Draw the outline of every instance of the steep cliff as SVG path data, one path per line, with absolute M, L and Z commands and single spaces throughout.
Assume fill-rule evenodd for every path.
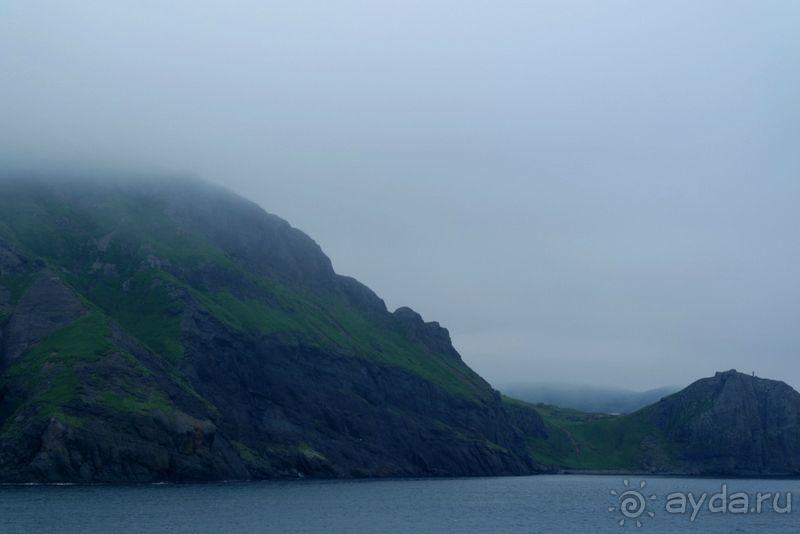
M 800 475 L 800 394 L 785 383 L 751 376 L 732 370 L 718 373 L 713 377 L 699 380 L 680 392 L 642 410 L 637 417 L 659 430 L 667 447 L 663 450 L 653 450 L 643 459 L 654 467 L 674 471 L 700 474 L 779 475 Z M 659 455 L 666 458 L 661 466 L 658 460 Z
M 309 476 L 408 476 L 528 474 L 540 470 L 527 450 L 531 436 L 544 437 L 544 424 L 534 410 L 509 408 L 495 391 L 466 365 L 451 344 L 447 330 L 404 307 L 391 314 L 380 298 L 356 280 L 338 275 L 318 245 L 306 235 L 252 203 L 216 186 L 189 180 L 122 181 L 7 177 L 0 188 L 0 481 L 136 481 L 233 479 Z

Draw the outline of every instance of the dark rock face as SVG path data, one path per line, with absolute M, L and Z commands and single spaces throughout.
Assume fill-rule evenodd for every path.
M 440 326 L 439 322 L 424 322 L 421 316 L 413 310 L 407 307 L 401 307 L 394 312 L 394 316 L 398 321 L 405 335 L 414 340 L 421 343 L 432 350 L 459 359 L 460 357 L 453 347 L 448 330 Z
M 699 474 L 751 475 L 755 474 L 792 475 L 800 474 L 800 394 L 783 382 L 762 379 L 729 370 L 696 382 L 687 388 L 643 410 L 639 413 L 664 433 L 674 452 L 671 460 L 662 468 L 666 470 Z
M 215 439 L 216 428 L 185 415 L 178 419 L 137 415 L 126 415 L 120 418 L 107 413 L 97 413 L 98 417 L 82 427 L 69 426 L 56 417 L 26 428 L 26 433 L 14 439 L 17 451 L 8 446 L 0 449 L 4 480 L 14 482 L 134 482 L 239 479 L 252 478 L 235 451 L 224 439 Z
M 169 413 L 123 413 L 80 399 L 62 406 L 65 413 L 82 417 L 82 425 L 67 425 L 57 417 L 40 420 L 30 408 L 13 414 L 25 430 L 0 442 L 0 476 L 7 481 L 67 482 L 247 479 L 302 476 L 328 477 L 514 475 L 536 473 L 540 468 L 528 456 L 525 440 L 533 433 L 543 433 L 540 417 L 532 410 L 508 410 L 496 395 L 482 402 L 457 398 L 407 371 L 305 346 L 288 346 L 280 341 L 264 339 L 259 342 L 225 327 L 201 308 L 191 305 L 181 323 L 185 355 L 180 370 L 193 388 L 190 393 L 175 384 L 164 361 L 115 325 L 112 336 L 116 345 L 133 356 L 177 408 Z M 143 376 L 116 357 L 108 357 L 101 363 L 75 370 L 79 381 L 89 384 L 93 374 L 112 390 Z
M 377 296 L 373 291 L 353 278 L 339 275 L 337 275 L 337 279 L 338 285 L 353 303 L 358 307 L 374 316 L 378 316 L 385 315 L 387 310 L 384 301 Z
M 16 251 L 12 245 L 0 238 L 0 274 L 14 274 L 28 272 L 32 267 L 32 262 L 27 258 Z
M 80 317 L 84 311 L 83 306 L 75 295 L 53 271 L 45 270 L 38 275 L 15 307 L 8 324 L 4 338 L 5 358 L 0 367 L 11 364 L 36 342 Z
M 10 304 L 11 296 L 9 290 L 2 286 L 0 286 L 0 314 L 5 314 L 10 312 Z
M 308 453 L 303 462 L 284 461 L 263 467 L 263 476 L 283 476 L 298 473 L 314 476 L 446 476 L 532 473 L 537 470 L 526 454 L 525 433 L 513 423 L 498 399 L 477 405 L 470 401 L 457 399 L 408 372 L 306 347 L 290 347 L 266 340 L 251 347 L 244 340 L 226 335 L 206 317 L 195 317 L 193 326 L 185 330 L 185 341 L 189 356 L 184 364 L 184 371 L 200 393 L 224 413 L 236 415 L 220 423 L 220 430 L 256 450 L 259 443 L 272 443 L 287 449 L 302 443 Z M 541 428 L 541 422 L 535 413 L 527 412 L 528 426 Z M 461 435 L 464 439 L 452 440 L 453 434 Z

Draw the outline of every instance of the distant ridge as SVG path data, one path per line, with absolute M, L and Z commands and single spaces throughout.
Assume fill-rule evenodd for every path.
M 673 386 L 659 388 L 640 392 L 621 389 L 550 383 L 532 383 L 526 384 L 509 385 L 501 388 L 503 392 L 512 397 L 528 402 L 545 404 L 592 413 L 619 414 L 624 414 L 633 412 L 655 402 L 681 389 Z

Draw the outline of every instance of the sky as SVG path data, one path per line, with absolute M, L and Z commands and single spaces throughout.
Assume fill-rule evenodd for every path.
M 75 163 L 186 173 L 224 184 L 311 235 L 331 258 L 338 273 L 354 276 L 375 290 L 391 309 L 406 305 L 447 327 L 465 361 L 494 385 L 549 381 L 640 389 L 681 384 L 731 368 L 800 385 L 800 1 L 661 1 L 296 0 L 286 1 L 5 1 L 0 1 L 0 163 L 54 168 Z

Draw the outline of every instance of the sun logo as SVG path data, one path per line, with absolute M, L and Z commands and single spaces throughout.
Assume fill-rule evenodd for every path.
M 608 512 L 612 513 L 618 511 L 622 516 L 618 522 L 618 526 L 625 526 L 628 521 L 635 524 L 637 528 L 642 526 L 641 518 L 645 516 L 652 518 L 656 515 L 648 507 L 649 502 L 657 500 L 657 496 L 653 493 L 646 497 L 644 493 L 647 485 L 646 481 L 642 480 L 639 484 L 638 489 L 631 489 L 631 485 L 629 480 L 625 479 L 623 482 L 624 488 L 620 491 L 612 488 L 609 493 L 617 499 L 617 504 L 613 506 L 608 506 Z

